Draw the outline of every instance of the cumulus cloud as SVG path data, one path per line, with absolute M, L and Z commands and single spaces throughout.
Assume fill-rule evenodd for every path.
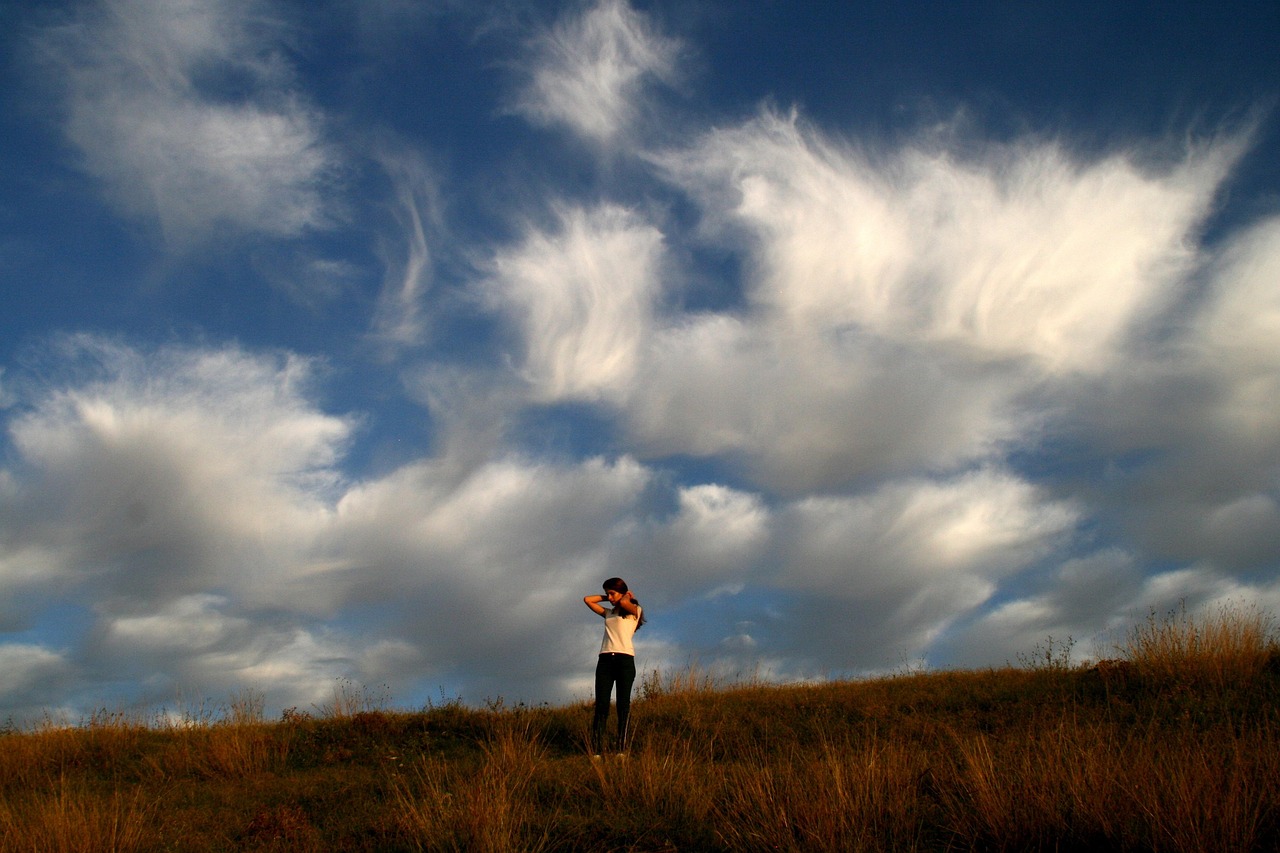
M 642 596 L 647 589 L 655 592 L 659 604 L 668 605 L 683 598 L 704 596 L 709 589 L 741 589 L 762 570 L 763 563 L 771 553 L 774 536 L 774 513 L 757 494 L 716 484 L 701 484 L 677 488 L 665 497 L 670 503 L 666 510 L 641 513 L 616 531 L 611 564 L 638 592 Z
M 1138 351 L 1134 359 L 1115 364 L 1108 379 L 1080 387 L 1062 386 L 1065 406 L 1048 428 L 1084 448 L 1079 470 L 1051 487 L 1074 496 L 1083 510 L 1118 527 L 1123 545 L 1064 560 L 1030 592 L 1015 596 L 948 638 L 948 650 L 960 664 L 976 664 L 997 649 L 1010 662 L 1052 636 L 1058 642 L 1074 639 L 1076 657 L 1114 657 L 1116 642 L 1151 610 L 1161 614 L 1183 606 L 1192 614 L 1236 601 L 1274 609 L 1278 593 L 1271 575 L 1280 558 L 1274 530 L 1280 522 L 1280 456 L 1275 418 L 1276 378 L 1280 373 L 1274 333 L 1277 328 L 1276 275 L 1278 232 L 1274 218 L 1247 229 L 1201 260 L 1205 289 L 1191 313 L 1160 344 Z M 1176 568 L 1152 572 L 1148 562 L 1154 559 Z
M 657 32 L 647 17 L 633 9 L 625 0 L 602 0 L 598 4 L 567 16 L 532 42 L 528 69 L 529 81 L 518 101 L 517 109 L 535 123 L 546 125 L 564 125 L 589 140 L 602 144 L 614 141 L 636 121 L 646 85 L 651 81 L 670 82 L 674 78 L 680 43 Z
M 1227 393 L 1219 409 L 1220 428 L 1251 461 L 1274 460 L 1280 448 L 1280 413 L 1274 403 L 1280 390 L 1280 351 L 1275 344 L 1280 338 L 1280 289 L 1275 286 L 1280 274 L 1280 219 L 1271 218 L 1250 229 L 1229 243 L 1216 265 L 1210 295 L 1194 325 L 1191 339 L 1205 368 L 1212 371 Z
M 1142 570 L 1131 554 L 1115 547 L 1062 562 L 1042 583 L 1041 591 L 1000 603 L 950 638 L 952 661 L 959 665 L 977 665 L 1003 662 L 1012 664 L 1035 655 L 1037 647 L 1048 656 L 1068 652 L 1077 659 L 1114 657 L 1114 650 L 1108 645 L 1118 638 L 1112 635 L 1130 628 L 1144 614 L 1133 609 L 1144 594 Z M 1155 606 L 1156 602 L 1141 602 L 1143 607 Z
M 1101 474 L 1062 483 L 1122 529 L 1131 546 L 1147 557 L 1182 564 L 1203 563 L 1225 572 L 1255 574 L 1280 561 L 1280 547 L 1270 533 L 1280 515 L 1280 445 L 1274 404 L 1280 365 L 1268 331 L 1277 317 L 1271 275 L 1277 255 L 1275 222 L 1270 220 L 1249 229 L 1202 259 L 1204 288 L 1193 308 L 1160 343 L 1136 351 L 1131 359 L 1116 362 L 1107 376 L 1086 384 L 1057 386 L 1057 409 L 1046 430 L 1084 449 L 1080 464 Z
M 227 664 L 229 647 L 261 641 L 265 621 L 255 618 L 284 598 L 302 613 L 319 601 L 305 580 L 318 567 L 312 544 L 324 526 L 342 482 L 332 466 L 350 436 L 353 422 L 317 411 L 305 397 L 315 366 L 297 357 L 251 354 L 235 349 L 167 348 L 144 352 L 107 340 L 83 336 L 65 339 L 46 361 L 55 385 L 24 384 L 24 393 L 7 426 L 14 464 L 3 473 L 6 486 L 0 498 L 0 587 L 11 600 L 23 601 L 35 628 L 44 610 L 58 600 L 91 613 L 102 642 L 68 647 L 67 658 L 95 673 L 127 673 L 139 657 L 163 661 L 172 681 L 182 672 L 207 675 L 217 668 L 199 665 L 212 654 Z
M 124 598 L 182 595 L 241 577 L 259 579 L 263 597 L 279 592 L 271 581 L 288 575 L 288 565 L 265 577 L 257 564 L 302 537 L 325 511 L 324 493 L 338 485 L 331 466 L 352 425 L 310 409 L 300 395 L 311 367 L 302 359 L 254 357 L 234 350 L 163 350 L 150 356 L 98 339 L 78 338 L 67 341 L 74 356 L 96 363 L 97 378 L 49 393 L 11 421 L 9 435 L 26 471 L 10 508 L 23 553 L 83 579 L 103 584 L 103 592 Z M 11 571 L 26 574 L 20 562 Z
M 710 314 L 660 328 L 652 337 L 623 408 L 630 439 L 653 455 L 723 456 L 744 461 L 744 471 L 762 488 L 786 494 L 846 488 L 861 482 L 919 471 L 955 468 L 986 457 L 1019 426 L 1018 415 L 1007 403 L 1024 380 L 1016 366 L 996 365 L 981 369 L 924 348 L 860 335 L 832 336 L 781 328 L 766 318 Z
M 196 594 L 132 615 L 102 613 L 87 644 L 79 650 L 83 666 L 103 683 L 127 680 L 142 686 L 145 693 L 138 699 L 151 705 L 169 705 L 177 701 L 225 699 L 245 690 L 259 691 L 276 707 L 322 708 L 344 680 L 366 685 L 394 683 L 403 685 L 401 673 L 423 666 L 419 651 L 401 640 L 352 635 L 321 624 L 304 625 L 285 605 L 263 611 L 246 607 L 222 595 Z
M 275 706 L 320 702 L 338 676 L 410 690 L 464 682 L 470 689 L 561 696 L 582 625 L 571 590 L 590 591 L 609 573 L 611 531 L 625 530 L 651 479 L 646 468 L 627 458 L 555 464 L 502 455 L 478 461 L 466 454 L 413 462 L 374 479 L 348 483 L 335 468 L 357 422 L 321 412 L 310 395 L 315 365 L 300 358 L 223 349 L 171 348 L 146 352 L 101 339 L 79 336 L 48 357 L 50 374 L 66 377 L 53 386 L 28 382 L 7 431 L 16 463 L 0 476 L 0 585 L 7 601 L 24 601 L 26 630 L 42 630 L 42 613 L 56 601 L 82 608 L 90 625 L 61 652 L 9 642 L 0 646 L 33 666 L 79 672 L 103 694 L 127 684 L 139 701 L 161 703 L 202 690 L 220 696 L 241 688 L 262 689 Z M 4 703 L 25 705 L 29 679 L 6 686 Z M 532 643 L 537 655 L 510 655 Z
M 1058 659 L 1068 654 L 1073 663 L 1122 656 L 1125 643 L 1131 632 L 1148 618 L 1162 619 L 1181 612 L 1193 618 L 1217 612 L 1221 608 L 1257 607 L 1272 614 L 1280 603 L 1280 588 L 1272 581 L 1258 583 L 1243 581 L 1203 564 L 1148 575 L 1131 553 L 1114 548 L 1063 562 L 1050 577 L 1044 579 L 1042 591 L 1004 602 L 960 630 L 944 644 L 943 654 L 955 655 L 950 660 L 959 665 L 982 665 L 999 656 L 1012 665 L 1040 654 Z
M 9 720 L 29 718 L 36 719 L 55 714 L 65 697 L 62 692 L 73 680 L 74 668 L 60 652 L 40 645 L 25 643 L 0 643 L 0 704 Z
M 103 0 L 81 7 L 64 25 L 41 32 L 36 46 L 62 98 L 65 136 L 80 153 L 84 168 L 102 182 L 110 199 L 130 214 L 156 219 L 168 239 L 178 243 L 201 242 L 218 226 L 285 237 L 325 223 L 322 190 L 336 164 L 333 153 L 323 140 L 320 117 L 294 90 L 281 46 L 288 32 L 260 0 Z
M 792 594 L 792 603 L 770 629 L 774 647 L 787 648 L 795 663 L 806 662 L 823 670 L 866 669 L 893 665 L 893 655 L 925 648 L 956 619 L 987 602 L 1003 580 L 1035 564 L 1068 538 L 1079 519 L 1077 508 L 1054 499 L 1009 473 L 985 469 L 946 480 L 897 481 L 861 497 L 803 498 L 787 508 L 780 522 L 779 549 L 784 568 L 767 582 Z
M 769 514 L 759 496 L 714 484 L 704 484 L 681 489 L 678 494 L 678 512 L 660 536 L 669 541 L 674 552 L 680 556 L 672 563 L 700 575 L 703 584 L 717 575 L 741 571 L 741 567 L 752 563 L 769 537 Z
M 846 579 L 858 585 L 844 594 L 870 597 L 883 590 L 920 589 L 932 579 L 954 580 L 967 576 L 989 582 L 1030 563 L 1049 549 L 1054 537 L 1069 529 L 1077 517 L 1072 507 L 1041 499 L 1033 486 L 1005 473 L 985 470 L 942 481 L 896 481 L 864 497 L 807 497 L 790 508 L 790 547 L 793 563 L 785 577 L 792 586 L 825 591 Z

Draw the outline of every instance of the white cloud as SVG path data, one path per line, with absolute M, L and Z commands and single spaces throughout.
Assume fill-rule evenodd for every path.
M 1144 593 L 1142 571 L 1132 554 L 1114 548 L 1066 561 L 1043 581 L 1044 591 L 1001 603 L 948 640 L 950 660 L 959 665 L 977 665 L 999 662 L 1015 664 L 1024 658 L 1034 658 L 1037 648 L 1047 655 L 1071 654 L 1073 660 L 1114 656 L 1114 632 L 1126 630 L 1141 613 L 1132 609 Z
M 520 245 L 499 253 L 492 261 L 491 299 L 522 336 L 524 348 L 520 369 L 540 401 L 609 399 L 625 392 L 636 371 L 639 353 L 649 334 L 660 283 L 658 278 L 662 244 L 661 233 L 629 211 L 613 205 L 587 210 L 572 208 L 560 210 L 557 232 L 531 231 Z
M 633 10 L 625 0 L 604 0 L 578 14 L 564 17 L 554 28 L 538 37 L 531 45 L 530 80 L 516 107 L 534 122 L 546 125 L 563 124 L 582 136 L 597 143 L 611 143 L 635 123 L 646 85 L 652 80 L 671 82 L 680 50 L 679 43 L 656 32 L 645 16 Z
M 979 604 L 997 580 L 1047 554 L 1056 539 L 1069 532 L 1079 517 L 1075 508 L 1046 498 L 1034 486 L 1006 473 L 984 469 L 944 481 L 895 481 L 863 497 L 805 497 L 788 508 L 784 519 L 788 568 L 779 581 L 789 587 L 823 593 L 850 601 L 875 599 L 887 593 L 916 594 L 934 583 L 953 590 L 958 585 L 982 597 L 965 602 L 963 595 L 953 601 L 960 608 Z
M 0 479 L 0 625 L 25 639 L 0 646 L 5 707 L 28 707 L 116 687 L 162 702 L 183 686 L 223 692 L 259 686 L 274 704 L 323 704 L 337 676 L 391 683 L 395 692 L 459 686 L 469 694 L 562 699 L 564 690 L 584 691 L 599 627 L 579 601 L 609 574 L 625 575 L 653 611 L 641 652 L 670 666 L 703 652 L 716 664 L 791 678 L 884 667 L 941 653 L 975 665 L 1013 658 L 1049 634 L 1098 634 L 1153 606 L 1242 594 L 1277 600 L 1265 576 L 1279 557 L 1280 359 L 1280 225 L 1267 221 L 1210 253 L 1195 242 L 1243 142 L 1226 136 L 1158 166 L 1135 150 L 1086 157 L 1048 139 L 951 147 L 944 133 L 875 151 L 770 112 L 652 159 L 669 186 L 645 186 L 643 169 L 587 170 L 542 197 L 575 198 L 489 256 L 474 284 L 509 334 L 509 364 L 471 350 L 434 351 L 426 299 L 479 252 L 445 227 L 455 200 L 467 228 L 507 216 L 509 162 L 466 172 L 495 151 L 534 161 L 524 130 L 436 160 L 405 149 L 376 154 L 392 185 L 396 233 L 372 250 L 386 271 L 367 332 L 392 346 L 423 346 L 407 394 L 429 410 L 430 450 L 413 446 L 388 459 L 343 458 L 359 419 L 326 413 L 312 390 L 317 362 L 225 346 L 133 348 L 81 337 L 28 378 L 0 374 L 8 443 Z M 324 185 L 338 163 L 286 57 L 290 32 L 265 0 L 100 0 L 38 38 L 64 99 L 66 135 L 123 210 L 156 220 L 176 242 L 243 230 L 290 237 L 325 223 Z M 602 150 L 633 152 L 652 140 L 656 84 L 673 81 L 683 47 L 622 0 L 579 7 L 529 43 L 518 110 L 535 124 L 565 128 Z M 532 418 L 573 418 L 587 410 L 600 458 L 573 458 L 573 446 L 537 457 L 518 430 Z M 325 19 L 368 24 L 366 50 L 425 29 L 432 11 L 395 1 Z M 670 202 L 667 222 L 687 215 L 671 187 L 701 206 L 702 229 L 663 232 L 639 207 Z M 682 314 L 680 286 L 705 276 L 721 287 L 717 309 Z M 329 281 L 361 279 L 350 258 L 316 270 Z M 464 179 L 454 186 L 424 163 L 448 163 Z M 531 171 L 550 176 L 566 162 L 551 155 Z M 89 628 L 51 612 L 61 605 L 93 623 Z M 432 139 L 429 114 L 411 131 Z
M 109 196 L 127 213 L 156 218 L 167 238 L 177 243 L 200 242 L 220 226 L 275 235 L 292 235 L 326 222 L 321 192 L 335 165 L 333 155 L 322 139 L 319 118 L 291 88 L 290 74 L 280 49 L 284 29 L 260 0 L 103 0 L 81 8 L 69 23 L 40 35 L 41 56 L 64 97 L 66 138 L 81 152 L 84 167 L 103 182 Z
M 613 541 L 612 564 L 640 596 L 653 589 L 666 603 L 703 594 L 710 588 L 742 590 L 744 582 L 756 576 L 773 540 L 773 514 L 758 495 L 710 483 L 678 488 L 672 496 L 674 507 L 669 515 L 639 519 L 619 530 Z
M 1214 194 L 1242 146 L 1237 139 L 1208 146 L 1171 169 L 1149 171 L 1122 154 L 1081 162 L 1053 143 L 991 146 L 982 158 L 970 161 L 922 144 L 875 157 L 802 128 L 796 118 L 767 113 L 744 126 L 710 133 L 695 148 L 657 158 L 670 177 L 701 200 L 710 233 L 741 234 L 754 265 L 751 303 L 815 334 L 847 328 L 875 336 L 952 347 L 959 357 L 1028 359 L 1049 372 L 1104 369 L 1137 327 L 1167 306 L 1194 260 L 1188 241 L 1209 210 Z
M 753 559 L 769 535 L 769 514 L 758 496 L 716 485 L 708 484 L 681 489 L 678 494 L 679 511 L 666 532 L 693 564 L 721 571 L 748 562 Z
M 709 315 L 660 329 L 652 337 L 625 403 L 625 426 L 632 441 L 653 455 L 684 454 L 742 459 L 756 483 L 767 489 L 796 495 L 810 489 L 842 489 L 871 478 L 929 470 L 953 469 L 986 457 L 1030 418 L 1020 416 L 1008 403 L 1025 379 L 1014 369 L 1000 365 L 978 368 L 917 346 L 900 345 L 858 335 L 836 336 L 793 332 L 762 319 Z
M 313 366 L 300 358 L 251 355 L 238 350 L 164 349 L 146 354 L 92 337 L 68 338 L 66 356 L 86 362 L 92 375 L 44 392 L 10 423 L 10 437 L 22 464 L 6 496 L 5 515 L 16 522 L 3 551 L 7 575 L 37 581 L 93 582 L 111 595 L 155 602 L 203 591 L 219 584 L 243 584 L 268 600 L 282 591 L 279 584 L 306 567 L 305 543 L 323 522 L 339 481 L 331 466 L 353 427 L 348 421 L 313 410 L 303 396 Z M 27 556 L 37 563 L 23 567 Z
M 922 655 L 950 625 L 986 604 L 1001 583 L 1051 554 L 1069 538 L 1079 517 L 1077 509 L 1049 498 L 1032 485 L 1004 472 L 983 469 L 947 480 L 907 480 L 890 483 L 869 494 L 855 497 L 813 497 L 796 500 L 777 517 L 779 568 L 775 574 L 762 573 L 758 582 L 784 593 L 775 613 L 758 615 L 756 631 L 768 639 L 767 648 L 788 661 L 795 674 L 879 670 Z
M 415 628 L 450 646 L 456 641 L 452 614 L 477 613 L 510 594 L 526 602 L 504 625 L 494 626 L 491 638 L 471 638 L 464 642 L 490 643 L 506 636 L 513 626 L 537 619 L 539 611 L 526 597 L 585 583 L 599 584 L 610 528 L 622 522 L 647 482 L 648 473 L 632 460 L 588 460 L 575 465 L 560 466 L 509 459 L 495 460 L 470 471 L 453 470 L 447 463 L 421 462 L 406 466 L 388 476 L 351 489 L 340 502 L 334 534 L 353 563 L 347 579 L 354 599 L 424 607 L 441 617 L 441 621 Z M 396 596 L 388 598 L 385 590 L 396 589 Z
M 0 643 L 0 703 L 6 706 L 41 698 L 54 692 L 51 688 L 64 681 L 70 673 L 71 667 L 63 655 L 56 651 L 38 645 L 22 643 Z
M 1272 219 L 1247 230 L 1204 259 L 1204 287 L 1193 307 L 1165 340 L 1115 364 L 1106 378 L 1078 387 L 1064 385 L 1055 389 L 1058 411 L 1046 431 L 1064 435 L 1107 462 L 1109 477 L 1077 483 L 1082 498 L 1124 530 L 1130 546 L 1149 558 L 1181 564 L 1203 563 L 1221 571 L 1253 573 L 1280 560 L 1280 544 L 1273 532 L 1280 515 L 1280 421 L 1274 401 L 1280 398 L 1280 356 L 1273 335 L 1280 313 L 1274 282 L 1280 256 L 1280 232 Z
M 229 603 L 225 597 L 207 594 L 193 594 L 176 599 L 156 611 L 149 610 L 143 614 L 117 617 L 107 627 L 108 642 L 119 644 L 136 651 L 140 648 L 163 648 L 175 651 L 202 651 L 244 631 L 247 626 L 246 620 L 239 618 L 227 618 L 218 611 Z
M 1243 143 L 1234 137 L 1193 149 L 1181 163 L 1163 169 L 1143 168 L 1139 154 L 1117 154 L 1082 162 L 1049 142 L 992 146 L 981 159 L 947 154 L 936 141 L 907 144 L 899 152 L 874 155 L 834 142 L 790 117 L 767 113 L 743 126 L 709 133 L 697 146 L 654 159 L 664 172 L 703 205 L 703 239 L 732 248 L 751 260 L 743 308 L 655 323 L 622 407 L 629 437 L 651 455 L 685 454 L 743 459 L 759 486 L 790 493 L 847 488 L 870 478 L 952 470 L 996 458 L 1016 441 L 1035 444 L 1057 399 L 1075 393 L 1079 377 L 1115 375 L 1141 356 L 1144 337 L 1189 296 L 1199 260 L 1190 242 Z
M 629 529 L 635 508 L 650 480 L 650 473 L 634 461 L 591 459 L 571 464 L 549 464 L 507 456 L 465 471 L 444 460 L 421 461 L 351 490 L 341 502 L 333 541 L 350 562 L 343 574 L 327 582 L 346 590 L 341 597 L 348 604 L 379 609 L 381 630 L 412 643 L 443 678 L 465 678 L 470 695 L 554 695 L 566 675 L 589 662 L 590 643 L 579 643 L 582 628 L 591 624 L 580 600 L 611 574 L 611 541 Z
M 420 158 L 411 154 L 383 151 L 379 159 L 393 181 L 395 196 L 395 218 L 400 226 L 402 236 L 395 246 L 383 246 L 382 251 L 387 272 L 378 301 L 373 322 L 373 334 L 379 340 L 401 346 L 422 344 L 427 330 L 423 300 L 432 283 L 433 259 L 429 236 L 433 236 L 443 227 L 435 176 Z
M 1280 450 L 1280 408 L 1274 404 L 1280 397 L 1280 291 L 1280 219 L 1270 218 L 1231 241 L 1215 269 L 1209 298 L 1194 326 L 1192 345 L 1198 347 L 1204 369 L 1214 372 L 1227 393 L 1217 409 L 1221 429 L 1238 449 L 1250 451 L 1250 456 L 1273 459 Z
M 1280 588 L 1273 582 L 1245 582 L 1203 564 L 1147 575 L 1133 554 L 1114 548 L 1064 562 L 1044 583 L 1041 592 L 1002 603 L 947 640 L 948 654 L 955 665 L 976 666 L 992 663 L 993 657 L 1014 664 L 1035 658 L 1037 653 L 1056 656 L 1069 652 L 1073 662 L 1122 656 L 1124 643 L 1131 632 L 1148 618 L 1162 619 L 1172 613 L 1185 612 L 1192 617 L 1243 604 L 1273 613 L 1280 602 Z

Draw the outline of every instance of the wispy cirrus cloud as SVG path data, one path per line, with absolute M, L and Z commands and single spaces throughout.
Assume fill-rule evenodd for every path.
M 387 345 L 404 347 L 423 344 L 429 331 L 429 319 L 425 299 L 433 281 L 435 255 L 433 241 L 443 228 L 437 176 L 421 157 L 406 151 L 383 148 L 377 157 L 393 184 L 392 215 L 400 230 L 395 239 L 386 239 L 380 247 L 385 273 L 373 316 L 371 333 L 377 341 Z
M 543 125 L 563 125 L 596 144 L 613 143 L 643 114 L 644 89 L 652 82 L 670 82 L 675 79 L 681 43 L 658 32 L 648 17 L 634 10 L 625 0 L 603 0 L 576 13 L 568 14 L 530 43 L 527 71 L 529 79 L 516 104 L 516 109 L 534 122 Z
M 1193 236 L 1212 208 L 1215 194 L 1245 145 L 1240 138 L 1225 139 L 1196 150 L 1171 168 L 1145 168 L 1127 152 L 1081 160 L 1051 141 L 988 146 L 978 159 L 951 152 L 930 139 L 873 155 L 833 140 L 791 116 L 768 111 L 744 125 L 710 132 L 693 147 L 654 158 L 671 179 L 703 203 L 705 227 L 732 239 L 735 234 L 752 262 L 749 296 L 752 304 L 803 328 L 829 332 L 847 328 L 890 339 L 969 348 L 976 357 L 1029 359 L 1049 371 L 1091 370 L 1110 362 L 1136 325 L 1164 308 L 1193 268 Z
M 79 151 L 82 168 L 101 182 L 109 199 L 126 213 L 156 221 L 166 238 L 176 244 L 202 243 L 220 228 L 288 237 L 328 222 L 323 191 L 337 167 L 335 151 L 324 139 L 322 118 L 295 87 L 283 47 L 289 30 L 271 5 L 255 0 L 103 0 L 78 7 L 60 26 L 43 29 L 34 41 L 41 63 L 61 101 L 65 137 Z
M 523 348 L 517 369 L 529 382 L 537 399 L 560 400 L 611 398 L 624 393 L 633 380 L 644 347 L 649 339 L 655 305 L 661 294 L 660 268 L 664 240 L 659 230 L 629 210 L 612 204 L 590 209 L 564 207 L 558 211 L 554 230 L 530 229 L 521 244 L 500 250 L 491 261 L 492 277 L 486 287 L 492 303 L 516 331 Z

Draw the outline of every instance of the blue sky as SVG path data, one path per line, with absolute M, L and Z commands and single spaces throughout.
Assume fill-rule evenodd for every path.
M 1276 4 L 651 2 L 639 3 L 270 2 L 266 0 L 53 0 L 4 6 L 0 139 L 0 716 L 21 720 L 114 708 L 171 708 L 258 690 L 272 709 L 325 703 L 339 684 L 367 685 L 407 708 L 442 696 L 555 703 L 586 697 L 600 626 L 579 600 L 621 574 L 649 610 L 638 644 L 641 670 L 699 668 L 783 680 L 843 677 L 921 667 L 1004 665 L 1052 638 L 1074 638 L 1076 655 L 1103 655 L 1152 609 L 1280 602 L 1280 61 Z

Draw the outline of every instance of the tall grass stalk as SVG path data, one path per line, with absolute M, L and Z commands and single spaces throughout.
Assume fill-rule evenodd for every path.
M 1188 613 L 1184 603 L 1160 619 L 1153 611 L 1146 620 L 1132 628 L 1118 650 L 1143 676 L 1171 683 L 1197 682 L 1222 687 L 1239 680 L 1256 678 L 1280 651 L 1274 617 L 1255 605 L 1225 604 L 1213 611 L 1197 615 Z
M 39 789 L 21 794 L 7 792 L 0 800 L 0 853 L 39 851 L 76 851 L 80 853 L 125 853 L 129 851 L 153 849 L 156 837 L 155 806 L 145 802 L 140 791 L 113 791 L 104 794 L 92 792 L 62 777 L 51 788 Z
M 790 851 L 828 851 L 917 850 L 923 842 L 924 823 L 919 794 L 927 765 L 925 754 L 902 744 L 873 737 L 861 743 L 828 741 L 813 749 L 798 749 L 780 758 L 761 752 L 732 767 L 721 808 L 724 814 L 718 830 L 728 849 L 760 849 Z
M 166 748 L 155 753 L 148 764 L 162 778 L 194 775 L 209 778 L 237 778 L 272 771 L 280 767 L 287 758 L 291 742 L 289 729 L 271 726 L 265 722 L 265 701 L 260 693 L 246 691 L 235 694 L 220 714 L 189 714 L 170 726 L 172 736 L 166 740 Z
M 534 818 L 538 813 L 530 797 L 535 775 L 546 756 L 546 749 L 526 731 L 513 727 L 501 727 L 484 747 L 479 767 L 466 767 L 435 757 L 423 757 L 403 775 L 396 775 L 393 786 L 401 828 L 417 849 L 497 853 L 514 850 L 538 851 L 550 849 L 547 836 L 537 828 Z
M 1031 731 L 1017 738 L 1000 739 L 978 733 L 961 738 L 938 783 L 949 831 L 958 847 L 974 850 L 1018 850 L 1049 849 L 1059 845 L 1118 849 L 1187 851 L 1260 849 L 1270 813 L 1280 799 L 1280 758 L 1274 731 L 1219 731 L 1207 740 L 1204 732 L 1189 727 L 1173 733 L 1159 725 L 1133 731 L 1102 724 L 1068 723 L 1053 731 Z

